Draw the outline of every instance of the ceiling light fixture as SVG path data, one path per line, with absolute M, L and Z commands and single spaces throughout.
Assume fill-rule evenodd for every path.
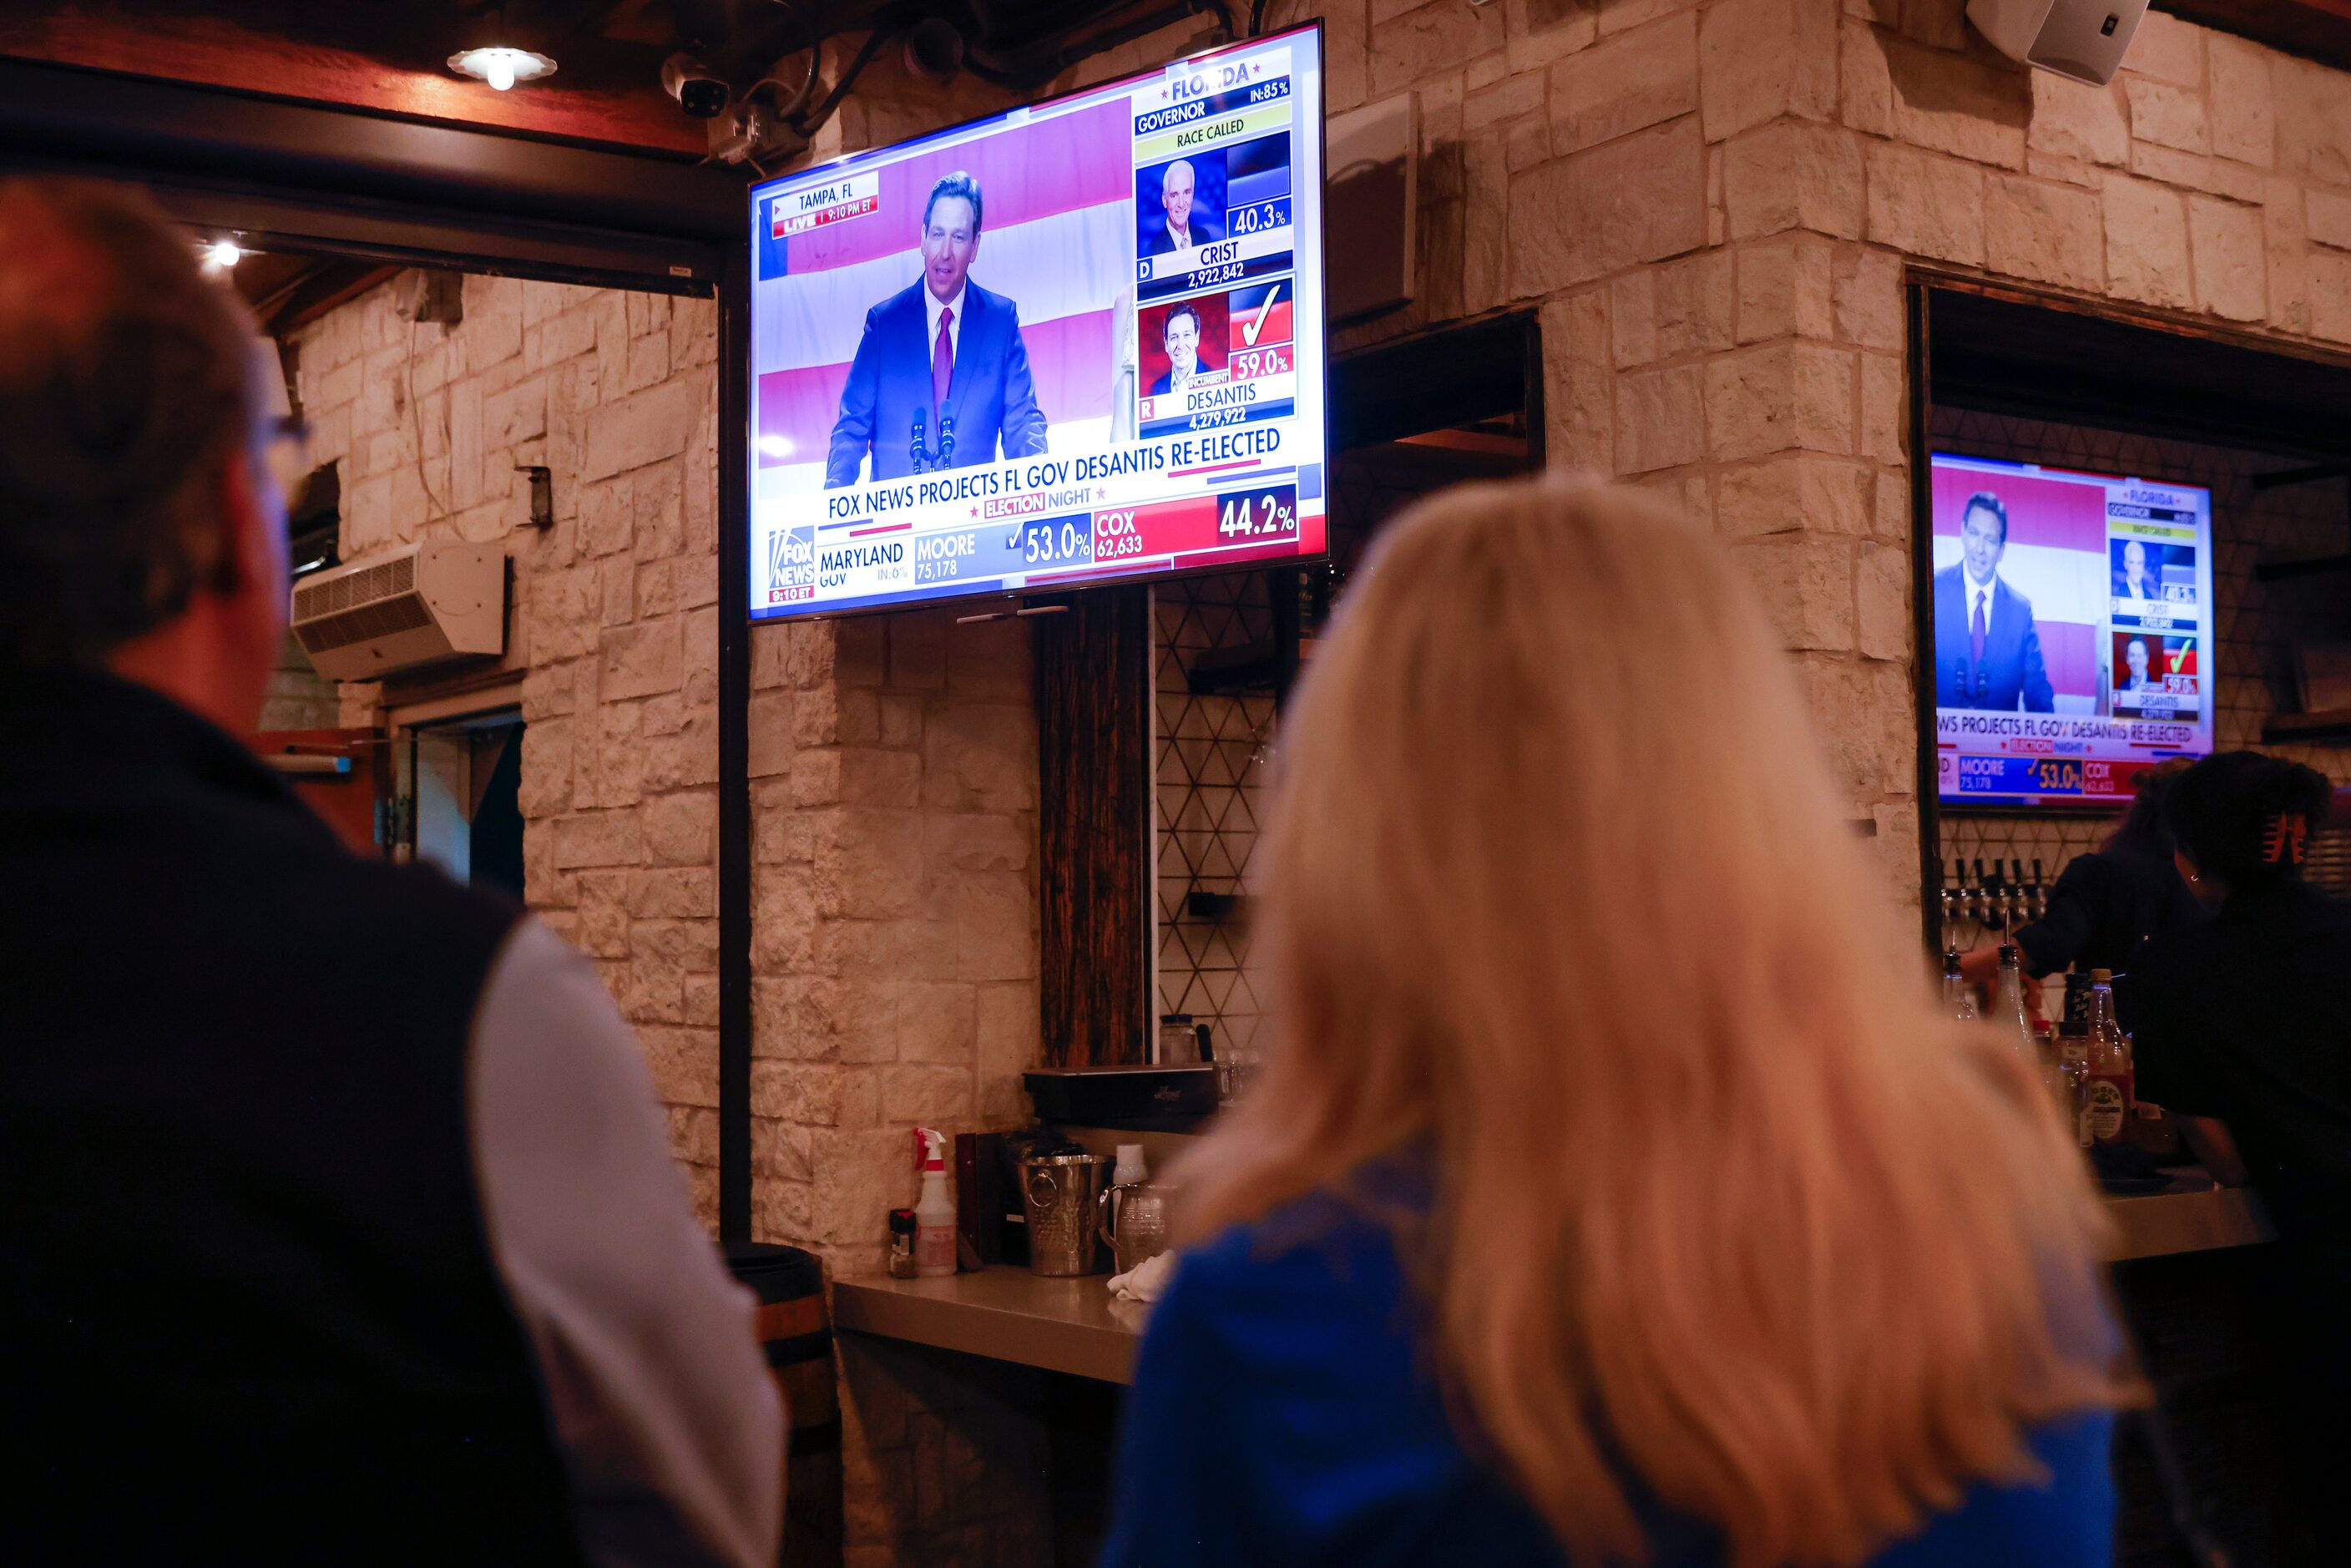
M 224 237 L 208 243 L 202 247 L 202 259 L 204 268 L 209 271 L 225 271 L 234 267 L 242 258 L 245 253 L 237 242 L 232 238 Z
M 558 62 L 547 55 L 507 45 L 494 45 L 465 49 L 451 56 L 446 64 L 456 73 L 485 81 L 495 89 L 504 92 L 518 83 L 542 78 L 555 73 Z

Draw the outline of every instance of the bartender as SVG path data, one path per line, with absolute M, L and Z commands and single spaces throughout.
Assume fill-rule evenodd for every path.
M 2332 797 L 2328 779 L 2310 768 L 2262 754 L 2238 750 L 2197 762 L 2173 784 L 2167 808 L 2180 871 L 2195 895 L 2219 911 L 2211 921 L 2153 941 L 2117 988 L 2124 1023 L 2133 1030 L 2138 1094 L 2188 1118 L 2189 1138 L 2217 1175 L 2252 1180 L 2269 1207 L 2289 1275 L 2278 1327 L 2314 1418 L 2335 1424 L 2351 1395 L 2351 908 L 2303 883 L 2299 868 Z
M 2050 891 L 2045 915 L 2012 934 L 2030 974 L 2042 977 L 2077 965 L 2085 969 L 2130 970 L 2146 943 L 2201 922 L 2208 913 L 2180 877 L 2163 823 L 2166 800 L 2173 785 L 2190 767 L 2185 758 L 2176 758 L 2141 771 L 2136 779 L 2134 800 L 2123 821 L 2099 849 L 2070 861 Z M 1962 957 L 1962 973 L 1972 982 L 1990 986 L 1996 978 L 1999 945 L 1979 946 Z

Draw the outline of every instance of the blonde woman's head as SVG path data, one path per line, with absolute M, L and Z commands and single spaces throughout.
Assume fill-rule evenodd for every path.
M 1433 1154 L 1433 1209 L 1396 1219 L 1464 1422 L 1579 1552 L 1636 1557 L 1638 1540 L 1607 1447 L 1666 1501 L 1720 1523 L 1738 1563 L 1852 1563 L 1980 1476 L 2015 1471 L 2022 1424 L 2115 1394 L 2097 1356 L 2096 1205 L 2022 1069 L 1938 1019 L 1912 949 L 1823 768 L 1796 676 L 1730 559 L 1711 542 L 1620 489 L 1550 480 L 1458 488 L 1396 521 L 1359 575 L 1286 720 L 1259 943 L 1282 1021 L 1267 1076 L 1192 1165 L 1195 1231 L 1250 1218 L 1408 1149 Z

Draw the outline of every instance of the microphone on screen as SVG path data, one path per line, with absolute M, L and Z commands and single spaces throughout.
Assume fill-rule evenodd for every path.
M 950 466 L 955 445 L 954 419 L 952 414 L 942 413 L 939 423 L 938 444 L 935 466 L 943 469 Z
M 912 417 L 911 457 L 914 474 L 922 474 L 925 469 L 925 420 L 924 411 L 917 406 Z

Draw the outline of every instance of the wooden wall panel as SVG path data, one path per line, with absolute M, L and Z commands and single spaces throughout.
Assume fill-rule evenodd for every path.
M 1043 1066 L 1140 1064 L 1147 1051 L 1149 917 L 1149 675 L 1146 589 L 1122 586 L 1079 594 L 1071 612 L 1038 618 L 1036 645 L 1040 751 L 1040 976 Z

